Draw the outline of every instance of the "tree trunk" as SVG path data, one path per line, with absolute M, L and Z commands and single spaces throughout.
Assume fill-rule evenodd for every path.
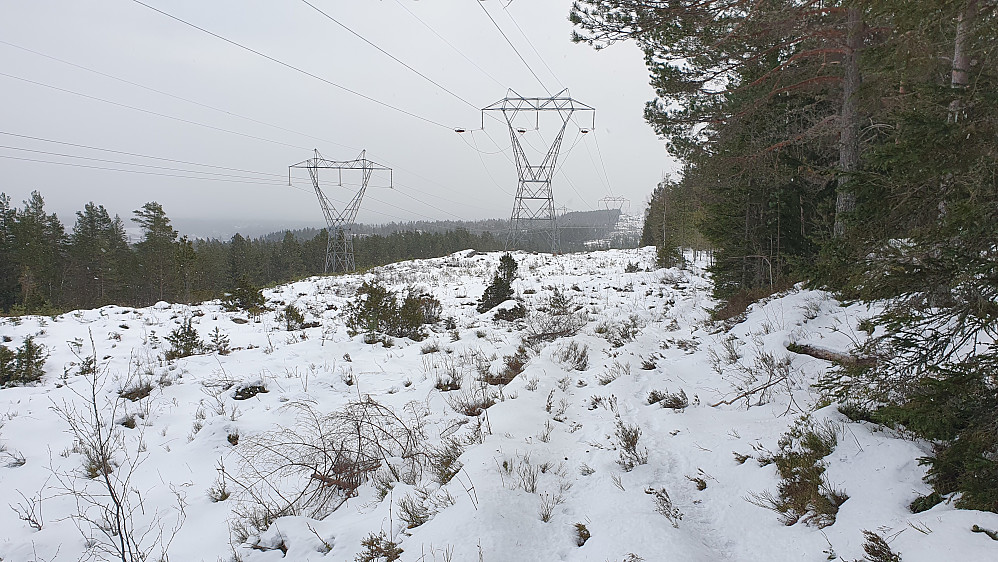
M 846 52 L 843 62 L 844 71 L 843 82 L 843 97 L 840 115 L 839 162 L 838 192 L 836 201 L 834 235 L 839 238 L 845 234 L 845 224 L 842 216 L 854 210 L 856 202 L 856 195 L 845 187 L 852 173 L 859 168 L 859 120 L 857 96 L 861 81 L 859 65 L 859 52 L 862 46 L 863 22 L 860 10 L 851 6 L 846 12 Z
M 952 64 L 951 87 L 955 90 L 963 91 L 969 84 L 969 74 L 970 60 L 967 50 L 967 42 L 978 6 L 978 0 L 967 0 L 958 17 L 956 35 L 954 43 L 954 52 Z M 958 93 L 958 97 L 951 102 L 949 110 L 949 122 L 957 122 L 961 120 L 962 106 Z

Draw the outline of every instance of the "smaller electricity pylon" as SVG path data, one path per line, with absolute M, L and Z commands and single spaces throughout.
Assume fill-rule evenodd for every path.
M 556 254 L 558 247 L 557 217 L 551 184 L 564 134 L 568 124 L 575 112 L 590 111 L 594 122 L 595 109 L 571 98 L 568 90 L 564 89 L 556 95 L 544 98 L 525 98 L 510 90 L 505 98 L 482 109 L 484 126 L 484 115 L 486 111 L 497 111 L 502 113 L 508 126 L 514 153 L 518 176 L 518 185 L 510 221 L 510 228 L 506 243 L 506 250 L 512 249 L 529 233 L 539 233 L 545 235 L 550 243 L 551 251 Z M 535 130 L 540 130 L 540 114 L 554 112 L 561 122 L 556 122 L 557 132 L 539 165 L 530 163 L 518 136 L 527 132 L 526 124 L 532 124 Z M 524 113 L 531 114 L 533 118 L 526 123 L 517 117 Z M 580 133 L 588 133 L 592 128 L 591 124 L 588 128 L 580 128 Z
M 391 177 L 391 169 L 366 159 L 366 151 L 362 151 L 357 159 L 345 161 L 336 161 L 324 159 L 316 149 L 314 157 L 293 165 L 289 166 L 289 186 L 291 182 L 291 170 L 297 168 L 307 169 L 327 223 L 327 246 L 324 273 L 352 272 L 356 270 L 354 254 L 352 229 L 364 195 L 373 172 L 378 171 L 388 171 Z M 336 170 L 338 176 L 337 185 L 343 187 L 343 171 L 356 171 L 361 173 L 361 181 L 357 191 L 342 211 L 338 211 L 320 186 L 319 170 Z

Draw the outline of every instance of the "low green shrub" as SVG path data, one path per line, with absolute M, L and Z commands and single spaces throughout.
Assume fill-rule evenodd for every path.
M 39 381 L 44 373 L 44 366 L 47 356 L 44 346 L 35 342 L 33 337 L 29 336 L 25 339 L 20 347 L 15 350 L 11 350 L 5 346 L 0 345 L 0 387 L 11 385 L 21 385 Z
M 305 323 L 305 319 L 303 313 L 296 307 L 292 304 L 288 304 L 284 309 L 282 313 L 278 318 L 284 322 L 287 331 L 294 331 L 302 329 Z
M 369 282 L 365 281 L 358 289 L 354 300 L 347 304 L 346 321 L 350 335 L 365 334 L 365 341 L 371 343 L 391 341 L 383 336 L 410 338 L 415 341 L 420 341 L 426 337 L 423 326 L 438 321 L 442 307 L 439 301 L 430 294 L 413 288 L 409 289 L 400 301 L 397 294 L 376 281 Z
M 491 282 L 486 288 L 477 309 L 480 314 L 488 311 L 509 299 L 513 296 L 512 282 L 516 275 L 518 265 L 513 257 L 508 252 L 501 257 L 499 266 L 493 277 Z
M 171 360 L 186 357 L 197 354 L 202 353 L 205 348 L 204 344 L 197 331 L 191 324 L 191 319 L 187 318 L 182 324 L 170 332 L 166 339 L 171 346 L 164 354 L 166 360 Z
M 247 276 L 243 276 L 236 287 L 231 292 L 226 294 L 223 304 L 228 310 L 245 310 L 256 314 L 265 308 L 265 300 L 260 289 L 256 287 L 252 284 Z
M 758 458 L 761 464 L 774 463 L 781 478 L 776 495 L 767 492 L 752 495 L 751 501 L 757 505 L 771 509 L 781 514 L 782 521 L 789 526 L 801 521 L 821 527 L 833 524 L 839 508 L 849 497 L 845 493 L 835 490 L 827 483 L 824 474 L 827 465 L 822 459 L 831 454 L 837 443 L 838 429 L 831 423 L 817 424 L 808 416 L 803 416 L 778 440 L 778 453 Z

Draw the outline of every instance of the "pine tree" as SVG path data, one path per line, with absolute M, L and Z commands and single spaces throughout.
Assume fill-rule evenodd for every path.
M 33 191 L 28 200 L 24 201 L 24 208 L 15 213 L 12 235 L 13 262 L 17 264 L 20 295 L 20 303 L 29 311 L 39 311 L 60 300 L 65 262 L 66 236 L 63 226 L 55 214 L 46 214 L 43 199 L 39 192 Z
M 143 239 L 135 245 L 138 261 L 138 274 L 143 291 L 144 300 L 160 301 L 172 297 L 176 279 L 174 256 L 178 233 L 173 228 L 161 205 L 156 202 L 148 202 L 140 209 L 135 211 L 133 221 L 140 225 L 143 231 Z
M 14 243 L 14 235 L 15 211 L 10 206 L 10 198 L 4 193 L 0 193 L 0 311 L 8 311 L 16 303 L 18 290 L 17 281 L 17 274 L 18 268 L 15 260 Z
M 111 218 L 104 207 L 91 202 L 86 204 L 84 211 L 77 211 L 77 220 L 69 239 L 69 283 L 72 288 L 71 295 L 66 301 L 76 307 L 94 307 L 114 302 L 116 296 L 122 293 L 121 286 L 124 282 L 129 253 L 123 224 L 119 217 Z

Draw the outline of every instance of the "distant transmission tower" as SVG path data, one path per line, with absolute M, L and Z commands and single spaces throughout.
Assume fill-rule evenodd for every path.
M 627 214 L 629 210 L 629 201 L 627 198 L 618 196 L 608 196 L 599 200 L 599 204 L 606 211 L 617 210 L 623 214 Z
M 594 108 L 572 99 L 566 88 L 554 96 L 543 98 L 525 98 L 510 90 L 505 98 L 483 108 L 483 127 L 485 111 L 501 111 L 509 128 L 518 174 L 518 185 L 510 221 L 510 228 L 506 243 L 506 249 L 513 249 L 529 234 L 540 233 L 549 240 L 552 253 L 558 251 L 557 219 L 551 184 L 564 134 L 574 112 L 589 111 L 594 119 Z M 523 123 L 532 123 L 535 130 L 540 130 L 540 115 L 545 112 L 554 112 L 561 121 L 557 132 L 540 164 L 531 164 L 520 142 L 519 135 L 528 132 Z M 588 133 L 591 127 L 581 128 L 579 132 Z M 525 120 L 520 114 L 529 114 Z
M 297 168 L 307 168 L 327 224 L 327 246 L 324 272 L 352 272 L 356 270 L 353 247 L 353 239 L 352 228 L 373 171 L 388 171 L 391 175 L 391 168 L 385 167 L 365 158 L 366 151 L 362 151 L 358 159 L 346 161 L 336 161 L 324 159 L 316 149 L 314 157 L 289 167 L 289 186 L 291 170 Z M 320 186 L 319 169 L 337 170 L 337 185 L 343 187 L 343 171 L 359 171 L 361 175 L 361 182 L 358 190 L 342 211 L 337 210 Z

